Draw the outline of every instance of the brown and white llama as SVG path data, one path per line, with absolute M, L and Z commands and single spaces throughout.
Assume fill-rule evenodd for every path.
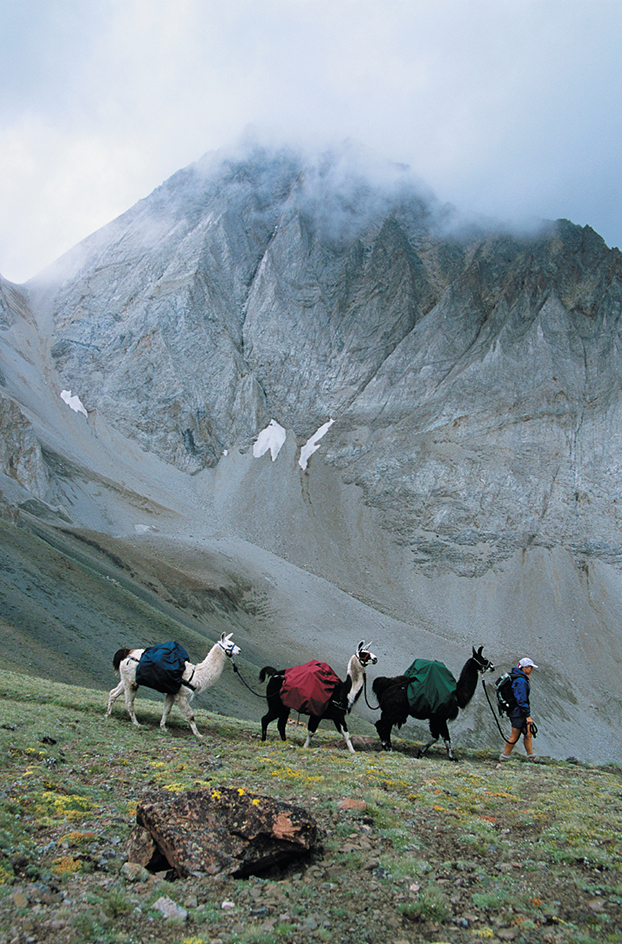
M 301 713 L 309 714 L 309 719 L 304 747 L 309 748 L 312 737 L 323 719 L 332 720 L 337 730 L 343 737 L 349 751 L 355 753 L 345 719 L 346 714 L 349 713 L 362 692 L 365 679 L 365 670 L 367 665 L 377 663 L 377 658 L 362 640 L 349 660 L 345 682 L 336 678 L 336 684 L 328 703 L 319 715 L 300 709 Z M 288 670 L 279 671 L 266 665 L 260 672 L 259 679 L 262 683 L 266 676 L 270 676 L 266 692 L 268 711 L 261 719 L 262 732 L 261 739 L 265 742 L 269 723 L 278 718 L 277 726 L 282 741 L 286 740 L 285 729 L 291 708 L 284 704 L 281 695 L 281 690 Z
M 227 659 L 240 653 L 240 648 L 231 641 L 231 634 L 222 633 L 220 639 L 212 646 L 203 662 L 195 665 L 186 661 L 180 690 L 175 694 L 165 694 L 163 710 L 159 728 L 165 730 L 168 717 L 175 703 L 190 726 L 194 735 L 203 738 L 196 726 L 192 709 L 190 703 L 194 696 L 201 693 L 216 683 L 220 677 Z M 109 696 L 106 717 L 110 715 L 116 699 L 123 693 L 127 711 L 133 724 L 140 727 L 135 715 L 134 702 L 139 686 L 136 682 L 136 671 L 144 649 L 119 649 L 113 657 L 113 667 L 120 677 L 120 683 L 110 691 Z

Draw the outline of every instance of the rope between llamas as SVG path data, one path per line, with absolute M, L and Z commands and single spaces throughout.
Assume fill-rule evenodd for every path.
M 240 680 L 251 693 L 256 696 L 263 699 L 265 697 L 263 693 L 259 693 L 255 692 L 245 680 L 242 675 L 232 656 L 231 659 L 232 664 L 235 675 L 236 673 L 240 679 Z

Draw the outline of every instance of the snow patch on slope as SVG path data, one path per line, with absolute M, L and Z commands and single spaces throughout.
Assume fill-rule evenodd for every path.
M 262 456 L 270 449 L 272 461 L 275 461 L 286 438 L 286 432 L 284 428 L 274 420 L 271 420 L 268 426 L 260 432 L 253 446 L 253 455 L 256 459 Z
M 313 453 L 319 448 L 321 438 L 323 437 L 335 420 L 331 419 L 321 426 L 312 437 L 308 439 L 304 446 L 302 447 L 298 464 L 304 470 L 307 468 L 308 460 Z
M 88 418 L 88 414 L 77 394 L 72 396 L 71 391 L 66 389 L 60 392 L 61 399 L 76 413 L 80 412 L 86 417 Z

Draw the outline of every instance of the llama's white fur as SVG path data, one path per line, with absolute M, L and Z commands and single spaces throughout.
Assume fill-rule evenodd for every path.
M 194 735 L 199 738 L 203 737 L 197 729 L 190 703 L 194 696 L 201 693 L 217 682 L 223 670 L 227 657 L 239 654 L 240 648 L 231 641 L 231 635 L 223 633 L 219 641 L 213 645 L 203 662 L 195 665 L 186 661 L 183 680 L 191 683 L 192 689 L 183 685 L 177 694 L 165 694 L 163 710 L 159 728 L 165 730 L 168 717 L 175 703 L 179 709 L 188 722 Z M 108 717 L 117 698 L 123 693 L 127 711 L 134 726 L 141 727 L 135 716 L 134 703 L 138 687 L 136 683 L 136 670 L 144 649 L 134 649 L 119 664 L 120 683 L 110 691 L 106 715 Z

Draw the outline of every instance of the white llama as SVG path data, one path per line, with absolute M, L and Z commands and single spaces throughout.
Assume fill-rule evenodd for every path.
M 190 703 L 194 696 L 202 692 L 217 682 L 223 670 L 227 657 L 231 657 L 240 653 L 240 648 L 231 641 L 231 634 L 222 633 L 220 640 L 213 645 L 203 662 L 195 665 L 186 661 L 182 679 L 182 684 L 177 694 L 165 694 L 163 711 L 159 727 L 165 731 L 167 719 L 175 703 L 188 722 L 195 736 L 202 738 L 196 726 L 192 709 Z M 135 716 L 134 703 L 138 687 L 136 680 L 136 671 L 144 649 L 120 649 L 114 654 L 113 665 L 120 677 L 120 683 L 110 691 L 109 696 L 106 717 L 110 715 L 116 699 L 123 693 L 127 711 L 134 726 L 141 727 Z

